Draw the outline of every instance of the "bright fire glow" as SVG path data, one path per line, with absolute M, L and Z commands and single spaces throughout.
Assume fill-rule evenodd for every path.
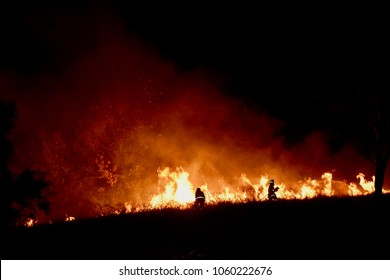
M 163 192 L 153 196 L 150 202 L 151 208 L 161 207 L 165 205 L 171 205 L 182 206 L 194 200 L 194 188 L 192 184 L 188 178 L 190 174 L 182 169 L 184 168 L 177 168 L 176 171 L 173 171 L 168 167 L 158 170 L 158 177 L 160 182 L 163 186 L 164 191 Z
M 191 175 L 182 167 L 172 168 L 166 167 L 157 169 L 158 179 L 157 193 L 151 196 L 149 203 L 139 204 L 135 204 L 128 201 L 124 203 L 122 213 L 119 208 L 113 210 L 109 213 L 101 213 L 100 217 L 109 214 L 132 213 L 156 209 L 171 208 L 184 209 L 192 207 L 195 197 L 195 190 L 198 186 L 194 186 L 190 179 Z M 374 192 L 375 177 L 373 175 L 371 180 L 366 180 L 364 173 L 359 173 L 356 177 L 359 183 L 347 183 L 343 181 L 334 181 L 332 173 L 327 172 L 322 175 L 320 180 L 308 178 L 291 185 L 281 182 L 279 184 L 275 178 L 275 186 L 279 188 L 276 196 L 280 199 L 288 200 L 297 199 L 309 199 L 321 196 L 356 196 L 369 194 Z M 242 173 L 237 186 L 226 184 L 219 186 L 219 191 L 211 191 L 207 183 L 199 186 L 206 194 L 206 205 L 215 205 L 222 202 L 239 203 L 245 203 L 251 201 L 255 201 L 260 202 L 268 200 L 268 185 L 271 178 L 267 175 L 260 176 L 260 178 L 251 180 L 247 175 Z M 23 223 L 27 227 L 32 227 L 38 221 L 30 218 Z M 74 221 L 76 217 L 66 215 L 65 221 Z M 389 190 L 383 190 L 383 193 L 389 193 Z M 217 189 L 214 185 L 213 190 Z
M 29 227 L 31 227 L 38 222 L 38 221 L 31 218 L 29 218 L 25 221 L 24 226 Z
M 74 221 L 75 219 L 75 217 L 71 216 L 66 216 L 65 221 Z
M 316 180 L 310 178 L 290 186 L 283 183 L 275 183 L 275 186 L 280 188 L 276 195 L 281 199 L 308 199 L 320 196 L 344 196 L 348 195 L 353 196 L 364 195 L 373 192 L 375 179 L 373 175 L 372 181 L 365 180 L 364 174 L 360 173 L 355 177 L 359 180 L 358 184 L 342 182 L 339 181 L 335 182 L 332 179 L 332 173 L 326 172 L 321 176 L 321 180 Z M 189 179 L 190 174 L 180 167 L 173 170 L 167 167 L 158 171 L 158 176 L 160 180 L 160 192 L 151 198 L 149 209 L 169 207 L 170 206 L 183 208 L 190 207 L 194 199 L 194 186 Z M 225 185 L 220 188 L 220 192 L 211 192 L 208 187 L 207 183 L 199 187 L 205 192 L 207 204 L 215 204 L 221 202 L 226 202 L 241 203 L 249 201 L 263 201 L 267 200 L 267 191 L 270 178 L 264 175 L 260 177 L 257 181 L 252 182 L 245 174 L 241 174 L 240 184 L 246 187 L 237 189 L 233 186 Z M 336 191 L 335 184 L 342 187 L 345 191 L 340 190 Z M 129 204 L 128 202 L 126 208 L 129 209 Z M 384 189 L 384 193 L 389 192 Z

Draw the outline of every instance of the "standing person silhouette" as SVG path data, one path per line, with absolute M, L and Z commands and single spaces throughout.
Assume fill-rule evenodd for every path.
M 277 192 L 279 188 L 277 186 L 275 189 L 274 183 L 274 179 L 271 179 L 270 182 L 268 189 L 268 199 L 271 201 L 277 201 L 278 199 L 276 195 L 276 191 Z

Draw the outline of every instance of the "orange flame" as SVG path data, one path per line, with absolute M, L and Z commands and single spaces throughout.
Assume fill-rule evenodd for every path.
M 24 226 L 29 227 L 31 227 L 39 221 L 37 220 L 35 220 L 31 218 L 29 218 L 24 222 Z
M 282 199 L 308 199 L 320 196 L 325 196 L 330 197 L 336 195 L 335 184 L 341 186 L 344 191 L 340 195 L 350 195 L 352 196 L 363 195 L 374 192 L 374 187 L 375 177 L 373 176 L 371 181 L 365 180 L 365 175 L 360 173 L 355 177 L 359 179 L 359 184 L 342 182 L 338 181 L 334 183 L 332 173 L 326 172 L 321 176 L 321 180 L 317 180 L 309 178 L 303 181 L 299 182 L 294 186 L 288 186 L 283 183 L 274 185 L 280 189 L 277 193 L 278 197 Z M 175 207 L 184 208 L 189 207 L 190 203 L 194 201 L 194 187 L 189 178 L 190 174 L 181 167 L 172 170 L 168 167 L 158 170 L 158 176 L 160 180 L 160 184 L 163 184 L 163 192 L 157 194 L 152 197 L 150 201 L 150 208 L 159 208 L 171 206 Z M 240 183 L 244 186 L 243 190 L 235 191 L 233 186 L 227 185 L 223 185 L 220 192 L 211 192 L 208 187 L 207 183 L 199 187 L 206 193 L 206 200 L 208 204 L 215 204 L 221 202 L 230 202 L 237 203 L 246 202 L 250 200 L 259 201 L 263 201 L 267 199 L 267 193 L 269 178 L 267 175 L 262 175 L 257 183 L 253 183 L 245 174 L 241 174 Z M 383 193 L 389 193 L 385 189 Z M 129 205 L 127 205 L 126 209 L 129 209 Z
M 159 208 L 165 205 L 185 206 L 188 203 L 194 201 L 194 189 L 192 184 L 188 178 L 190 174 L 182 169 L 184 168 L 176 168 L 176 171 L 171 171 L 170 167 L 166 167 L 158 170 L 158 175 L 160 184 L 164 184 L 164 192 L 160 194 L 154 195 L 150 201 L 150 206 L 153 208 Z
M 133 204 L 127 201 L 123 205 L 125 213 L 133 213 L 155 209 L 170 208 L 186 209 L 191 207 L 195 199 L 195 189 L 194 185 L 190 180 L 190 174 L 181 167 L 173 169 L 168 167 L 157 169 L 159 182 L 157 194 L 152 195 L 148 203 L 141 206 Z M 322 173 L 321 179 L 317 180 L 309 178 L 298 182 L 292 185 L 288 185 L 284 183 L 276 183 L 275 186 L 279 188 L 277 194 L 278 198 L 287 200 L 296 199 L 309 199 L 321 196 L 354 196 L 365 195 L 374 192 L 375 177 L 373 175 L 371 181 L 365 179 L 364 173 L 359 173 L 356 177 L 360 181 L 357 183 L 347 183 L 343 181 L 334 181 L 333 176 L 331 172 Z M 259 202 L 268 200 L 268 186 L 270 179 L 268 175 L 261 175 L 260 178 L 252 182 L 244 172 L 240 177 L 239 182 L 240 188 L 225 183 L 220 186 L 220 191 L 211 191 L 207 183 L 199 186 L 204 192 L 206 196 L 206 204 L 211 205 L 215 205 L 222 202 L 239 203 L 244 203 L 250 201 L 257 201 Z M 31 227 L 39 221 L 29 218 L 24 222 L 24 226 Z M 75 221 L 75 217 L 66 215 L 65 221 Z M 118 214 L 123 213 L 118 208 L 110 214 Z M 384 193 L 389 193 L 389 190 L 383 190 Z M 101 213 L 102 217 L 108 213 Z
M 70 221 L 74 221 L 75 219 L 76 218 L 72 216 L 68 216 L 66 215 L 65 221 L 69 222 Z

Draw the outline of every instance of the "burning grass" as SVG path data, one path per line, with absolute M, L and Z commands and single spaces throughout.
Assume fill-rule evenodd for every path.
M 157 193 L 151 195 L 150 199 L 143 202 L 135 203 L 131 201 L 126 201 L 113 205 L 105 204 L 95 216 L 99 217 L 102 216 L 117 215 L 125 213 L 136 213 L 154 210 L 171 209 L 189 209 L 193 206 L 195 189 L 194 184 L 190 181 L 191 175 L 182 168 L 173 169 L 167 167 L 158 169 L 158 180 Z M 374 193 L 374 177 L 370 180 L 366 180 L 364 173 L 360 173 L 355 177 L 359 181 L 355 183 L 348 183 L 344 181 L 333 180 L 333 175 L 329 172 L 325 172 L 319 180 L 309 178 L 293 183 L 288 184 L 282 182 L 274 185 L 279 188 L 277 194 L 278 198 L 284 200 L 299 200 L 312 199 L 322 197 L 331 197 L 362 196 Z M 261 176 L 260 179 L 251 180 L 246 174 L 242 174 L 234 186 L 226 182 L 219 182 L 219 186 L 215 186 L 215 180 L 213 188 L 209 188 L 207 182 L 199 187 L 206 193 L 206 201 L 209 206 L 227 203 L 240 204 L 254 202 L 263 202 L 268 200 L 267 195 L 268 185 L 270 179 L 268 175 Z M 39 221 L 29 218 L 22 224 L 28 227 L 38 224 Z M 66 213 L 64 220 L 69 222 L 82 217 L 77 217 Z M 389 193 L 386 189 L 383 193 Z

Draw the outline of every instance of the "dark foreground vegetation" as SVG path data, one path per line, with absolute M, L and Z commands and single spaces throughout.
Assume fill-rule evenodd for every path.
M 2 259 L 390 259 L 390 229 L 388 229 L 390 210 L 390 196 L 385 195 L 380 201 L 371 196 L 342 198 L 320 198 L 309 200 L 286 201 L 237 204 L 224 204 L 206 207 L 201 211 L 168 209 L 142 213 L 124 215 L 38 226 L 30 228 L 18 228 L 6 230 L 3 236 Z

